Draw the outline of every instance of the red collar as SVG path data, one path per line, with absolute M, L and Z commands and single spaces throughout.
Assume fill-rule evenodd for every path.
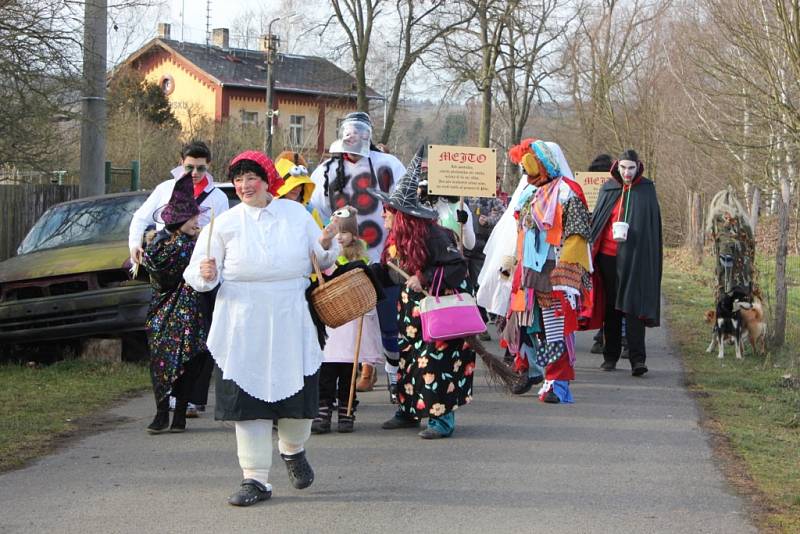
M 207 176 L 204 176 L 202 180 L 197 183 L 193 183 L 194 195 L 195 199 L 199 197 L 207 186 L 209 184 Z

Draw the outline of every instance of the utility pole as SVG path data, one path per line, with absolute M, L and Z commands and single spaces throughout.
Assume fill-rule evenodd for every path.
M 107 31 L 107 0 L 86 0 L 84 18 L 83 67 L 83 84 L 80 162 L 80 177 L 79 196 L 84 197 L 105 193 L 104 169 L 106 146 L 106 101 L 105 97 L 106 81 Z
M 279 41 L 278 37 L 272 34 L 272 25 L 282 18 L 278 17 L 271 20 L 268 25 L 268 30 L 266 40 L 266 104 L 264 152 L 268 157 L 272 157 L 272 141 L 274 125 L 274 117 L 279 114 L 274 108 L 274 77 L 273 66 L 277 52 Z

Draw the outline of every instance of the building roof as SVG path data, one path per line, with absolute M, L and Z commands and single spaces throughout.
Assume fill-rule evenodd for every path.
M 214 46 L 155 38 L 127 61 L 131 61 L 145 54 L 154 46 L 158 46 L 170 52 L 180 55 L 222 85 L 235 87 L 266 90 L 266 52 L 232 48 L 225 50 Z M 278 54 L 273 65 L 274 69 L 274 87 L 276 91 L 326 95 L 356 98 L 356 81 L 354 77 L 323 57 L 288 54 Z M 366 98 L 380 100 L 384 97 L 368 86 Z

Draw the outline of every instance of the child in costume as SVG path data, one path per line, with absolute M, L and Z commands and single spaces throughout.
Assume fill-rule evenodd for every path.
M 150 276 L 153 294 L 146 322 L 146 329 L 151 357 L 151 376 L 157 409 L 154 419 L 147 429 L 150 434 L 166 432 L 169 421 L 169 403 L 170 395 L 176 398 L 175 410 L 169 432 L 184 432 L 186 425 L 186 417 L 188 402 L 205 406 L 210 378 L 210 355 L 205 343 L 208 322 L 202 310 L 201 295 L 183 281 L 183 272 L 188 265 L 200 230 L 198 219 L 201 211 L 194 197 L 191 175 L 186 174 L 176 182 L 169 203 L 155 212 L 154 219 L 165 225 L 164 229 L 150 236 L 143 254 L 143 264 Z
M 334 404 L 338 406 L 337 432 L 348 433 L 354 430 L 356 398 L 351 415 L 347 415 L 347 411 L 355 350 L 360 319 L 356 319 L 337 328 L 327 327 L 328 340 L 324 349 L 324 361 L 321 368 L 320 381 L 319 414 L 312 423 L 312 433 L 321 434 L 330 432 L 332 415 Z M 333 213 L 340 220 L 337 240 L 341 248 L 341 255 L 337 258 L 335 266 L 330 272 L 360 263 L 365 266 L 369 264 L 365 243 L 358 238 L 357 212 L 354 207 L 346 206 Z M 373 309 L 363 317 L 359 361 L 372 366 L 382 362 L 382 348 L 381 333 L 376 310 Z M 377 378 L 377 374 L 373 373 L 373 377 Z
M 574 331 L 578 329 L 578 313 L 591 288 L 590 275 L 592 268 L 589 251 L 589 215 L 582 191 L 577 183 L 563 175 L 560 164 L 561 156 L 543 141 L 528 139 L 510 150 L 510 158 L 522 167 L 528 183 L 511 207 L 517 220 L 516 263 L 511 280 L 511 297 L 503 336 L 521 369 L 528 368 L 528 383 L 514 393 L 523 393 L 544 379 L 544 383 L 539 392 L 540 400 L 549 403 L 574 402 L 568 383 L 574 379 L 575 346 Z
M 304 205 L 320 228 L 324 228 L 324 222 L 318 210 L 309 205 L 315 186 L 309 175 L 306 161 L 300 153 L 285 151 L 279 154 L 275 161 L 275 167 L 279 174 L 284 180 L 284 184 L 277 190 L 277 197 L 296 201 Z

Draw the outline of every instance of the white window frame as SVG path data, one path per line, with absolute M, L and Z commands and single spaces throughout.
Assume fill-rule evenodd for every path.
M 296 147 L 303 147 L 305 122 L 306 117 L 303 115 L 290 115 L 289 120 L 289 145 Z

